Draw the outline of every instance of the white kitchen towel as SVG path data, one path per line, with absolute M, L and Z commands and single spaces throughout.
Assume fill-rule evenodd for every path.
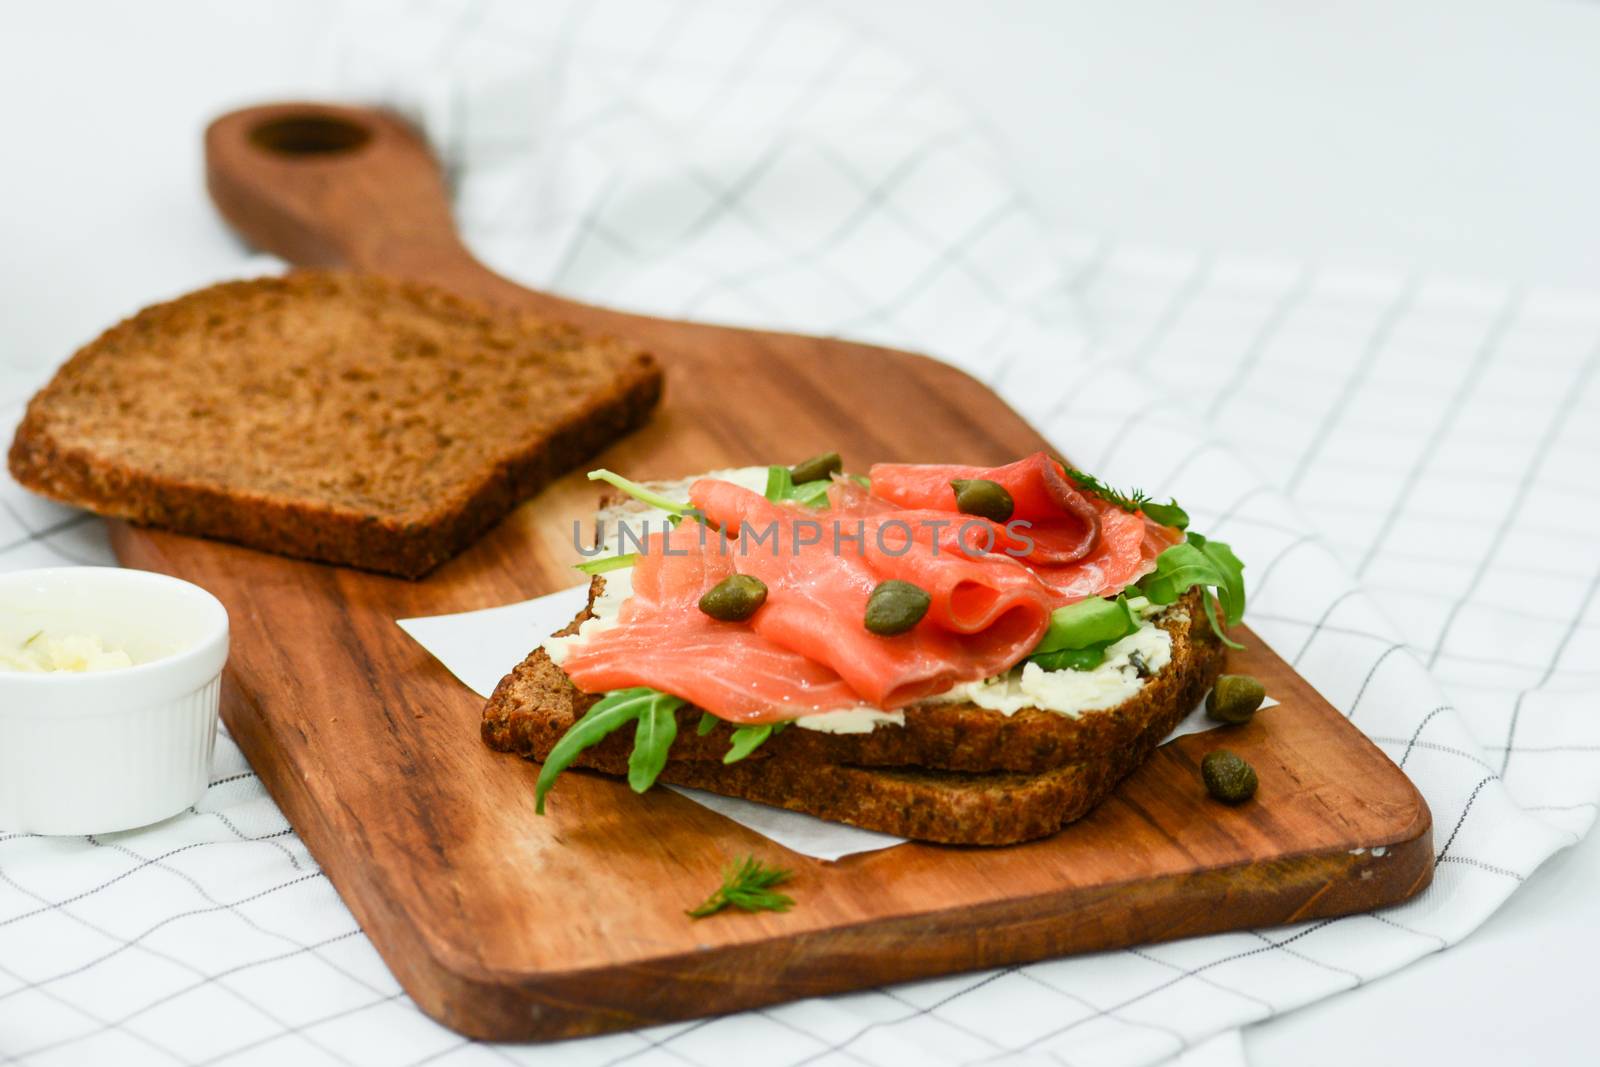
M 1436 882 L 1413 903 L 1382 913 L 1015 967 L 553 1046 L 477 1045 L 443 1031 L 414 1010 L 230 743 L 220 741 L 213 787 L 196 812 L 143 831 L 84 840 L 0 833 L 0 1061 L 156 1063 L 869 1063 L 1150 1063 L 1191 1048 L 1224 1063 L 1237 1043 L 1207 1037 L 1373 979 L 1467 935 L 1548 855 L 1588 831 L 1600 792 L 1596 594 L 1600 579 L 1600 481 L 1591 459 L 1600 447 L 1600 297 L 1154 249 L 1089 238 L 1051 242 L 982 127 L 917 70 L 847 23 L 795 2 L 571 3 L 523 5 L 500 0 L 356 12 L 339 53 L 346 83 L 413 109 L 447 157 L 469 243 L 525 283 L 639 310 L 848 334 L 933 352 L 992 384 L 1076 461 L 1117 481 L 1177 494 L 1202 530 L 1233 542 L 1250 565 L 1252 625 L 1415 778 L 1435 813 Z M 0 485 L 0 566 L 106 560 L 98 523 Z M 3 373 L 13 420 L 29 382 Z

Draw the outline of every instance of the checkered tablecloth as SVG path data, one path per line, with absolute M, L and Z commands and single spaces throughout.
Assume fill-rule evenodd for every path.
M 485 260 L 529 284 L 640 311 L 850 336 L 936 353 L 992 385 L 1078 463 L 1114 481 L 1176 494 L 1201 530 L 1232 542 L 1249 565 L 1251 624 L 1418 782 L 1436 817 L 1436 881 L 1419 899 L 1390 911 L 971 974 L 548 1047 L 469 1043 L 425 1020 L 407 999 L 231 743 L 220 740 L 211 789 L 194 812 L 140 832 L 64 840 L 0 831 L 0 1063 L 402 1063 L 1139 1064 L 1180 1054 L 1221 1064 L 1237 1059 L 1235 1028 L 1363 983 L 1462 939 L 1548 855 L 1588 832 L 1600 794 L 1599 539 L 1585 533 L 1600 512 L 1600 297 L 1430 276 L 1388 276 L 1316 262 L 1267 262 L 1052 233 L 1017 187 L 984 125 L 939 90 L 936 80 L 845 20 L 792 1 L 520 4 L 492 0 L 350 10 L 337 52 L 337 77 L 352 95 L 401 105 L 425 127 L 451 168 L 463 231 Z M 109 561 L 99 522 L 38 500 L 0 484 L 0 567 Z M 36 381 L 33 373 L 0 366 L 0 412 L 9 425 Z

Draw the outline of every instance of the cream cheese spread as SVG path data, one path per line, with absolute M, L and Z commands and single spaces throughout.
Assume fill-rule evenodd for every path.
M 15 648 L 0 647 L 0 669 L 26 673 L 83 673 L 118 669 L 133 666 L 133 661 L 125 650 L 118 648 L 106 648 L 98 636 L 86 634 L 70 634 L 59 638 L 41 634 L 34 635 Z
M 543 644 L 544 650 L 553 663 L 560 667 L 571 649 L 584 643 L 595 634 L 616 627 L 618 623 L 618 614 L 624 602 L 632 596 L 632 567 L 607 572 L 601 576 L 603 584 L 600 594 L 594 598 L 590 609 L 591 617 L 583 622 L 573 635 L 548 637 Z
M 904 726 L 905 716 L 903 710 L 885 711 L 874 706 L 864 704 L 803 715 L 793 720 L 794 725 L 806 729 L 829 734 L 869 734 L 881 724 Z
M 1030 662 L 994 678 L 958 685 L 928 702 L 966 702 L 1010 716 L 1024 708 L 1034 707 L 1073 717 L 1084 713 L 1116 707 L 1137 694 L 1147 677 L 1166 667 L 1171 661 L 1171 633 L 1147 619 L 1138 630 L 1108 647 L 1103 663 L 1090 670 L 1061 670 L 1047 671 Z M 1134 657 L 1143 664 L 1143 672 Z

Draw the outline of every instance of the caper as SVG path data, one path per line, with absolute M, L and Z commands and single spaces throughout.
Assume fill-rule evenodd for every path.
M 985 518 L 997 523 L 1004 523 L 1009 521 L 1014 511 L 1014 502 L 1010 493 L 998 483 L 984 479 L 959 479 L 951 482 L 958 510 L 963 513 Z
M 1211 719 L 1228 724 L 1243 724 L 1249 722 L 1265 698 L 1264 685 L 1255 677 L 1247 675 L 1221 675 L 1216 681 L 1205 703 L 1207 714 Z
M 763 605 L 767 597 L 767 588 L 763 582 L 753 576 L 733 573 L 702 595 L 698 602 L 699 610 L 717 620 L 734 622 L 746 620 Z
M 790 476 L 796 485 L 821 480 L 842 472 L 842 460 L 838 452 L 828 452 L 810 458 L 790 468 Z
M 897 635 L 910 630 L 924 617 L 930 607 L 931 599 L 928 593 L 913 583 L 900 580 L 888 580 L 877 585 L 869 596 L 864 617 L 865 628 L 872 633 L 885 636 Z
M 1258 784 L 1257 775 L 1251 766 L 1235 753 L 1224 749 L 1218 749 L 1206 755 L 1201 762 L 1201 774 L 1208 793 L 1214 798 L 1227 804 L 1239 804 L 1248 800 L 1255 794 Z

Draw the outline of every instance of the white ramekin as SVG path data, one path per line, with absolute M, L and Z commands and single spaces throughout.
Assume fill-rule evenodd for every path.
M 26 673 L 0 669 L 0 830 L 53 834 L 105 833 L 146 825 L 169 817 L 194 804 L 205 790 L 216 732 L 221 673 L 228 651 L 228 615 L 219 600 L 199 587 L 179 579 L 144 571 L 95 567 L 64 567 L 0 573 L 0 641 L 13 648 L 40 629 L 53 636 L 92 635 L 109 647 L 125 649 L 135 662 L 132 667 L 85 673 Z

